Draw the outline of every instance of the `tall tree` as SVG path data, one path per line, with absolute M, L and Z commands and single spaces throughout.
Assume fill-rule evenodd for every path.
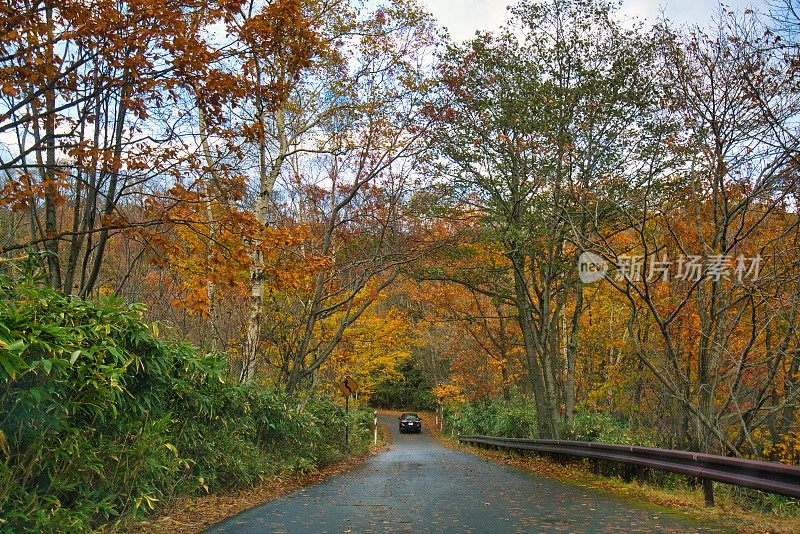
M 278 379 L 292 392 L 327 360 L 346 331 L 374 301 L 374 296 L 390 284 L 414 251 L 402 228 L 403 205 L 425 154 L 424 133 L 429 119 L 423 115 L 430 53 L 438 38 L 429 17 L 412 3 L 397 1 L 372 11 L 359 12 L 347 2 L 287 2 L 276 16 L 277 3 L 260 12 L 243 9 L 240 25 L 246 44 L 241 53 L 254 95 L 235 111 L 242 119 L 246 157 L 257 171 L 252 210 L 261 227 L 276 227 L 290 220 L 310 229 L 297 255 L 327 259 L 327 269 L 302 273 L 312 277 L 310 283 L 282 289 L 268 287 L 259 238 L 253 239 L 248 321 L 239 372 L 241 380 L 253 379 L 257 370 L 276 364 L 273 351 L 279 351 Z M 271 335 L 288 318 L 297 334 L 292 343 L 270 344 Z M 332 336 L 320 331 L 333 315 L 342 319 Z M 281 38 L 283 25 L 296 29 Z M 359 298 L 367 287 L 372 288 L 366 301 Z
M 543 3 L 522 3 L 512 9 L 516 20 L 499 37 L 481 36 L 464 46 L 451 48 L 443 74 L 444 104 L 438 146 L 450 163 L 446 170 L 462 187 L 494 232 L 510 264 L 511 288 L 526 351 L 531 383 L 536 401 L 540 433 L 544 437 L 558 437 L 562 418 L 562 404 L 567 404 L 566 419 L 570 420 L 574 407 L 574 375 L 580 314 L 583 310 L 582 289 L 575 270 L 578 235 L 604 209 L 595 190 L 626 185 L 625 168 L 651 138 L 641 134 L 654 111 L 654 95 L 650 89 L 648 59 L 652 55 L 648 43 L 637 30 L 626 30 L 613 17 L 612 5 L 603 1 L 555 1 Z M 568 321 L 564 316 L 569 305 L 573 311 Z
M 254 213 L 257 222 L 262 228 L 274 223 L 275 208 L 273 194 L 276 181 L 291 150 L 296 148 L 299 136 L 307 133 L 312 124 L 287 124 L 290 106 L 296 106 L 298 102 L 292 102 L 292 96 L 306 70 L 325 54 L 327 45 L 323 41 L 325 36 L 318 32 L 327 30 L 328 36 L 335 36 L 339 29 L 330 27 L 331 14 L 341 3 L 330 4 L 313 2 L 305 4 L 299 0 L 279 0 L 265 4 L 251 1 L 244 5 L 237 21 L 238 30 L 243 48 L 239 55 L 243 66 L 244 76 L 251 94 L 250 103 L 252 108 L 244 122 L 245 140 L 253 144 L 257 152 L 257 171 Z M 240 374 L 240 379 L 245 382 L 253 378 L 259 358 L 263 317 L 265 282 L 263 239 L 256 234 L 251 242 L 250 292 Z M 315 14 L 330 24 L 325 28 L 320 28 L 322 21 L 314 21 Z

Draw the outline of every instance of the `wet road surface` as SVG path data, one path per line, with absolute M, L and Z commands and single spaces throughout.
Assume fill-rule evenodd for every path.
M 502 466 L 474 456 L 446 448 L 435 441 L 424 429 L 422 434 L 398 434 L 396 417 L 381 416 L 381 422 L 394 432 L 391 450 L 372 457 L 353 470 L 234 516 L 205 532 L 214 534 L 295 533 L 473 532 L 480 533 L 600 532 L 653 533 L 724 532 L 709 525 L 701 525 L 660 509 L 641 507 L 617 497 L 548 479 L 514 468 Z

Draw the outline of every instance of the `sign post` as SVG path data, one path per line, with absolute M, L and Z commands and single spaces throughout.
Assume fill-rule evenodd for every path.
M 349 447 L 349 400 L 350 396 L 357 392 L 359 387 L 357 383 L 350 376 L 346 376 L 344 380 L 340 383 L 338 387 L 340 391 L 345 397 L 346 418 L 345 433 L 345 439 L 346 447 Z

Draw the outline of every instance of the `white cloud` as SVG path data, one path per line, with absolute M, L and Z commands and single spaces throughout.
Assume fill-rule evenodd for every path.
M 638 0 L 623 0 L 622 11 L 627 16 L 640 18 L 649 23 L 656 22 L 663 14 L 676 25 L 681 26 L 685 25 L 692 26 L 697 25 L 706 26 L 720 13 L 720 3 L 736 11 L 742 11 L 747 8 L 764 4 L 764 0 L 728 0 L 721 2 L 717 0 L 670 0 L 666 1 Z
M 438 20 L 440 24 L 448 29 L 453 40 L 460 41 L 473 37 L 476 31 L 494 31 L 508 18 L 507 5 L 515 3 L 502 0 L 420 0 L 421 4 Z M 719 10 L 719 0 L 665 0 L 661 2 L 650 0 L 623 0 L 622 13 L 626 16 L 639 18 L 648 23 L 654 23 L 660 17 L 662 9 L 666 16 L 677 25 L 698 25 L 705 26 Z M 728 0 L 722 3 L 738 11 L 748 7 L 754 6 L 762 11 L 766 9 L 765 0 Z
M 420 0 L 421 4 L 438 20 L 440 24 L 448 29 L 451 37 L 455 41 L 461 41 L 472 38 L 476 31 L 493 31 L 500 27 L 504 21 L 508 18 L 507 3 L 502 0 Z

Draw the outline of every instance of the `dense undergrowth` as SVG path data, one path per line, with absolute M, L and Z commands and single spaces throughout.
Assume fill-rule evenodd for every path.
M 341 431 L 344 411 L 332 401 L 324 398 L 295 399 L 257 385 L 242 385 L 228 381 L 226 360 L 222 354 L 206 354 L 186 344 L 158 340 L 155 328 L 142 322 L 142 308 L 110 298 L 94 302 L 68 297 L 45 287 L 33 276 L 16 279 L 0 273 L 0 532 L 81 532 L 143 516 L 171 498 L 250 485 L 277 474 L 308 471 L 344 458 L 350 452 L 368 447 L 370 415 L 368 411 L 351 413 L 355 435 L 348 450 Z
M 519 396 L 508 400 L 498 398 L 454 405 L 444 410 L 444 431 L 452 436 L 474 434 L 532 439 L 538 438 L 536 414 L 532 399 Z M 564 425 L 561 430 L 561 438 L 570 440 L 648 446 L 658 446 L 657 439 L 640 430 L 633 430 L 623 422 L 607 414 L 578 410 L 571 425 Z M 745 510 L 790 517 L 800 517 L 800 504 L 795 499 L 732 486 L 717 484 L 716 496 Z M 648 471 L 647 476 L 648 483 L 656 487 L 671 490 L 696 489 L 699 495 L 699 481 L 676 474 L 659 471 Z M 635 471 L 629 466 L 611 462 L 596 462 L 592 468 L 602 475 L 630 480 Z M 586 470 L 590 469 L 589 461 L 581 459 L 569 459 L 561 457 L 558 461 L 582 465 Z
M 391 409 L 433 411 L 436 406 L 436 399 L 432 391 L 431 385 L 423 374 L 414 363 L 412 359 L 402 361 L 398 367 L 401 377 L 388 379 L 378 383 L 370 398 L 370 404 L 378 408 Z
M 537 439 L 538 435 L 536 414 L 532 399 L 519 396 L 506 400 L 501 398 L 489 399 L 472 403 L 464 403 L 445 410 L 445 426 L 453 434 L 477 434 L 518 438 Z M 561 436 L 565 439 L 584 441 L 650 446 L 655 444 L 654 439 L 643 432 L 634 430 L 609 415 L 595 412 L 578 411 L 571 423 L 561 428 Z

